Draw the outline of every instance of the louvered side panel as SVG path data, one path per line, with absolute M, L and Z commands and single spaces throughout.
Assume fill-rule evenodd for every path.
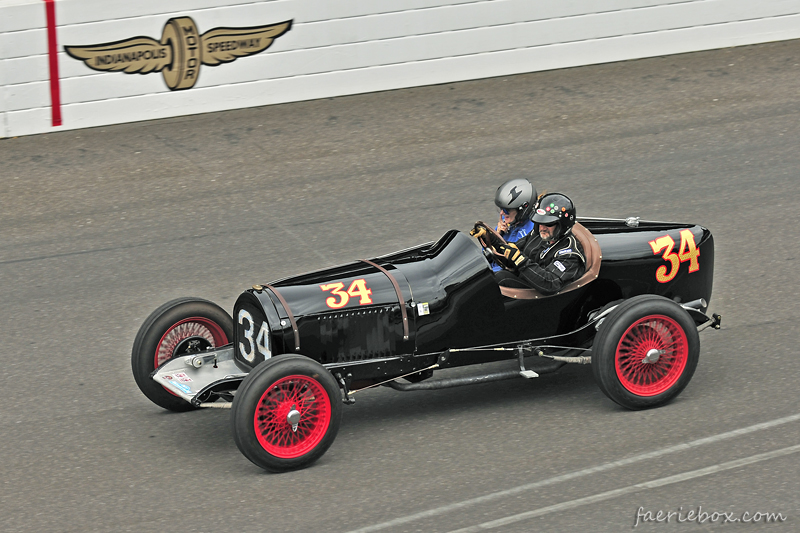
M 301 352 L 325 364 L 364 361 L 389 357 L 397 354 L 398 344 L 403 332 L 399 309 L 397 306 L 383 306 L 374 308 L 331 313 L 304 317 L 298 322 L 301 338 Z

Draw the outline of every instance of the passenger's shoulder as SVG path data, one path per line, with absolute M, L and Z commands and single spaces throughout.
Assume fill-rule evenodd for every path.
M 556 246 L 555 257 L 561 259 L 569 257 L 574 257 L 584 262 L 585 262 L 585 257 L 582 245 L 574 236 L 570 234 L 559 242 Z
M 509 235 L 508 242 L 514 242 L 519 241 L 531 234 L 531 231 L 533 227 L 533 221 L 527 221 L 529 222 L 519 225 L 515 225 Z

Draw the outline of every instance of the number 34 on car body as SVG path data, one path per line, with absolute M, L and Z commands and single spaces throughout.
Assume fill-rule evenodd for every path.
M 696 245 L 693 233 L 688 228 L 680 232 L 681 239 L 679 249 L 676 254 L 673 250 L 676 242 L 668 234 L 648 242 L 655 255 L 664 250 L 662 258 L 670 264 L 669 272 L 666 265 L 660 265 L 656 271 L 656 278 L 659 283 L 666 283 L 672 281 L 676 276 L 680 266 L 680 263 L 689 261 L 689 274 L 698 271 L 700 267 L 698 259 L 700 252 Z
M 246 322 L 249 325 L 242 334 L 247 343 L 239 342 L 239 350 L 242 356 L 249 362 L 253 362 L 255 358 L 255 350 L 257 349 L 260 354 L 264 356 L 265 360 L 271 358 L 271 351 L 269 347 L 269 329 L 266 322 L 262 322 L 257 336 L 254 340 L 253 335 L 255 331 L 255 323 L 251 314 L 246 309 L 241 309 L 238 314 L 238 323 L 244 327 Z
M 347 290 L 343 292 L 344 282 L 338 282 L 320 285 L 321 290 L 326 291 L 330 291 L 333 296 L 326 298 L 325 302 L 328 307 L 334 309 L 342 308 L 348 303 L 351 297 L 360 297 L 359 305 L 367 305 L 373 303 L 371 296 L 372 290 L 367 287 L 365 279 L 361 278 L 353 281 Z

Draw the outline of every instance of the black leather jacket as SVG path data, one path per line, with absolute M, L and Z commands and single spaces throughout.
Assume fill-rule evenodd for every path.
M 567 284 L 578 279 L 585 271 L 586 260 L 581 244 L 571 233 L 552 244 L 543 241 L 537 233 L 531 233 L 515 243 L 526 259 L 512 276 L 503 272 L 498 273 L 498 281 L 501 285 L 516 286 L 521 282 L 526 286 L 531 287 L 545 295 L 556 294 Z

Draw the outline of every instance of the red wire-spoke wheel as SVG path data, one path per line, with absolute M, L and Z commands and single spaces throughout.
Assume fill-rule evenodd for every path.
M 623 386 L 634 394 L 642 396 L 655 396 L 669 389 L 680 377 L 686 365 L 688 357 L 688 342 L 685 334 L 676 321 L 666 316 L 656 315 L 643 318 L 631 325 L 621 338 L 616 351 L 616 369 L 618 377 Z
M 194 407 L 183 399 L 173 394 L 154 381 L 150 376 L 155 369 L 173 358 L 191 353 L 204 351 L 208 348 L 218 348 L 229 343 L 233 336 L 233 321 L 226 311 L 210 301 L 194 298 L 180 298 L 166 303 L 154 311 L 144 322 L 136 336 L 131 357 L 132 371 L 137 384 L 146 397 L 159 406 L 174 411 L 188 411 Z
M 200 317 L 189 317 L 175 324 L 164 333 L 155 351 L 155 358 L 154 363 L 156 368 L 176 356 L 203 351 L 209 348 L 215 348 L 228 344 L 229 338 L 221 326 L 211 319 Z
M 318 381 L 305 376 L 293 375 L 281 379 L 263 393 L 256 409 L 254 423 L 257 439 L 268 453 L 281 458 L 297 458 L 311 450 L 322 440 L 331 421 L 331 411 L 330 398 Z
M 642 409 L 660 406 L 672 400 L 687 386 L 696 368 L 699 358 L 699 337 L 695 322 L 686 310 L 673 301 L 660 296 L 642 295 L 624 301 L 611 311 L 601 324 L 592 347 L 592 368 L 595 379 L 602 391 L 615 402 L 630 409 Z
M 232 418 L 234 440 L 242 453 L 255 464 L 268 471 L 281 472 L 306 467 L 321 457 L 333 443 L 340 424 L 342 407 L 341 394 L 338 384 L 329 371 L 316 361 L 298 354 L 283 354 L 271 358 L 259 364 L 249 373 L 235 394 L 232 409 Z

